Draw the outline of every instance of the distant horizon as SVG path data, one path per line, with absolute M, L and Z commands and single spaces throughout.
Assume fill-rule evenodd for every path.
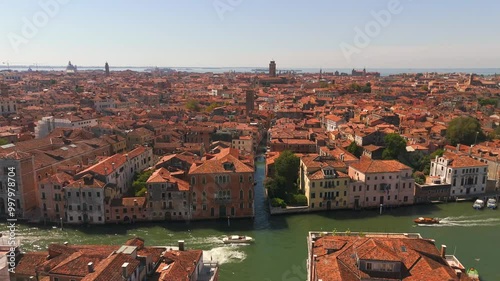
M 277 70 L 312 69 L 351 69 L 360 70 L 364 69 L 368 70 L 387 69 L 393 70 L 398 69 L 413 69 L 417 70 L 434 69 L 448 69 L 452 70 L 459 69 L 496 69 L 500 70 L 500 66 L 498 67 L 470 67 L 466 66 L 462 67 L 361 67 L 363 68 L 355 67 L 311 67 L 291 66 L 279 67 L 279 64 L 277 62 Z M 109 64 L 109 66 L 112 70 L 112 68 L 182 68 L 211 69 L 209 68 L 217 69 L 244 68 L 267 69 L 268 66 L 212 66 L 209 65 L 205 66 L 179 66 L 145 65 L 115 65 Z M 37 68 L 54 67 L 58 68 L 67 67 L 67 65 L 43 64 L 44 65 L 28 64 L 9 65 L 9 66 L 5 65 L 0 65 L 0 69 L 17 68 L 26 67 Z M 104 65 L 85 65 L 73 64 L 80 68 L 100 68 L 104 69 Z

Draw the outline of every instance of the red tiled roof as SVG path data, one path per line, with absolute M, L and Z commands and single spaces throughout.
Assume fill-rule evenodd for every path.
M 363 173 L 382 173 L 395 172 L 408 169 L 412 169 L 396 160 L 369 160 L 363 157 L 359 162 L 351 163 L 349 166 Z

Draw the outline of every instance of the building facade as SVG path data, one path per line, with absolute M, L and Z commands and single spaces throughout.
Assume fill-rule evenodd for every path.
M 374 160 L 363 158 L 358 162 L 349 164 L 349 175 L 352 180 L 350 184 L 349 203 L 349 207 L 354 209 L 379 207 L 380 205 L 389 206 L 410 205 L 414 203 L 414 196 L 415 182 L 412 176 L 412 169 L 409 167 L 395 160 Z
M 450 152 L 445 152 L 443 156 L 431 160 L 430 177 L 439 177 L 442 184 L 451 184 L 450 195 L 451 197 L 484 194 L 488 175 L 488 164 L 464 155 L 460 155 Z

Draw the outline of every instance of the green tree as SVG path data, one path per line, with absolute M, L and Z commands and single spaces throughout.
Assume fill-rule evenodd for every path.
M 200 106 L 198 101 L 196 100 L 189 100 L 186 104 L 186 108 L 189 110 L 197 112 L 201 111 L 200 110 Z
M 9 143 L 7 139 L 1 138 L 0 139 L 0 145 L 4 145 Z
M 406 152 L 406 143 L 405 139 L 398 134 L 396 133 L 390 133 L 392 134 L 387 134 L 384 138 L 385 149 L 384 150 L 382 154 L 382 158 L 386 160 L 397 159 L 399 155 L 407 153 Z
M 369 82 L 364 85 L 366 86 L 361 87 L 361 92 L 366 93 L 371 93 L 371 82 L 370 84 Z
M 500 126 L 496 128 L 495 127 L 494 133 L 495 131 L 495 138 L 500 138 Z
M 213 102 L 215 103 L 211 103 L 206 109 L 207 112 L 211 112 L 216 108 L 221 106 L 221 104 L 217 103 Z
M 414 178 L 416 183 L 420 184 L 424 184 L 425 182 L 425 178 L 426 178 L 424 173 L 419 171 L 415 171 L 417 172 L 413 173 L 413 178 Z
M 478 102 L 481 106 L 490 105 L 496 106 L 498 103 L 497 99 L 479 99 Z
M 363 152 L 363 148 L 359 146 L 358 146 L 353 140 L 349 146 L 348 146 L 346 150 L 352 154 L 359 158 L 362 154 Z
M 468 117 L 458 117 L 449 122 L 446 134 L 447 142 L 452 145 L 463 144 L 469 145 L 485 140 L 486 137 L 481 128 L 481 126 L 478 120 L 474 118 L 466 116 Z
M 298 174 L 300 162 L 300 158 L 298 157 L 292 152 L 288 150 L 284 150 L 286 151 L 281 152 L 280 156 L 275 160 L 275 169 L 277 177 L 283 177 L 286 185 L 286 189 L 288 193 L 295 193 L 296 183 L 298 178 Z
M 300 163 L 300 159 L 291 151 L 283 151 L 280 155 L 275 161 L 275 174 L 274 178 L 266 180 L 265 186 L 268 191 L 269 198 L 277 198 L 284 199 L 286 203 L 293 203 L 296 198 L 294 197 L 298 192 L 297 184 L 298 178 L 298 172 Z
M 154 171 L 150 170 L 135 175 L 136 179 L 136 180 L 133 181 L 132 188 L 134 196 L 143 196 L 147 190 L 146 183 L 150 176 L 151 176 L 153 172 Z

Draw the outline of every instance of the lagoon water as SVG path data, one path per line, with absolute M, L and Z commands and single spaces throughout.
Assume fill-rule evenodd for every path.
M 359 211 L 340 211 L 284 216 L 270 217 L 265 207 L 263 187 L 264 163 L 258 161 L 256 175 L 258 182 L 256 192 L 256 217 L 252 220 L 231 220 L 229 226 L 227 220 L 184 223 L 150 223 L 130 225 L 116 225 L 81 227 L 65 227 L 63 231 L 59 227 L 19 225 L 17 236 L 22 239 L 23 251 L 44 250 L 49 243 L 62 243 L 66 241 L 75 244 L 121 244 L 129 238 L 136 236 L 144 238 L 147 245 L 174 245 L 181 239 L 185 240 L 187 248 L 203 248 L 205 260 L 211 260 L 220 262 L 220 281 L 233 281 L 293 281 L 306 280 L 305 259 L 307 254 L 306 237 L 309 230 L 337 231 L 390 232 L 418 232 L 425 238 L 435 239 L 438 247 L 442 244 L 446 244 L 448 253 L 454 253 L 466 267 L 478 268 L 482 281 L 500 281 L 500 210 L 473 210 L 471 202 L 453 203 L 436 205 L 416 206 L 386 210 L 380 216 L 377 210 Z M 224 234 L 242 234 L 254 237 L 256 242 L 251 245 L 225 246 L 220 239 Z M 437 217 L 443 219 L 441 225 L 415 226 L 412 220 L 418 216 Z M 7 229 L 6 224 L 0 224 L 0 231 L 5 233 Z
M 381 76 L 385 76 L 403 73 L 424 73 L 428 72 L 445 73 L 474 73 L 480 75 L 491 75 L 500 74 L 500 68 L 369 68 L 366 70 L 370 72 L 375 71 L 380 72 Z M 177 71 L 199 73 L 222 73 L 234 71 L 240 73 L 252 73 L 258 70 L 258 72 L 267 71 L 267 66 L 262 67 L 159 67 L 162 68 L 169 68 Z M 32 65 L 30 66 L 9 66 L 9 69 L 15 71 L 27 71 L 29 67 L 34 71 L 36 70 L 43 71 L 65 71 L 66 66 L 37 66 Z M 110 71 L 121 71 L 130 70 L 140 72 L 149 71 L 155 68 L 155 66 L 118 66 L 116 67 L 110 66 Z M 297 72 L 297 74 L 304 73 L 319 73 L 321 68 L 283 68 L 279 67 L 277 71 L 285 71 L 292 70 Z M 92 71 L 97 70 L 104 71 L 104 64 L 101 66 L 78 66 L 78 71 Z M 352 69 L 342 68 L 322 68 L 323 73 L 337 71 L 351 74 Z M 8 69 L 6 65 L 0 65 L 0 71 L 4 71 Z

